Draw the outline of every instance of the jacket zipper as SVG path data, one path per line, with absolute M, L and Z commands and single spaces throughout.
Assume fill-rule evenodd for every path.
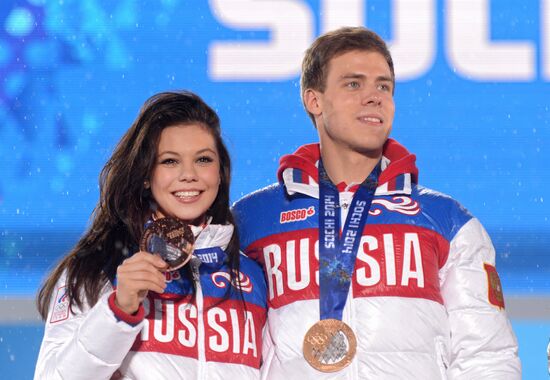
M 439 367 L 442 379 L 447 379 L 447 372 L 449 364 L 446 358 L 446 351 L 444 342 L 442 337 L 436 337 L 435 340 L 436 357 L 437 363 Z
M 200 267 L 200 260 L 195 260 L 194 256 L 189 264 L 191 265 L 193 278 L 196 285 L 196 294 L 197 316 L 197 335 L 198 363 L 197 379 L 207 379 L 204 367 L 206 362 L 205 355 L 205 338 L 204 317 L 203 313 L 204 303 L 202 290 L 200 280 L 199 265 Z
M 354 322 L 352 319 L 353 311 L 353 303 L 352 284 L 350 284 L 346 304 L 349 307 L 344 307 L 342 318 L 343 322 L 347 322 L 354 333 L 356 332 Z M 342 196 L 343 194 L 341 191 L 339 194 L 340 199 L 341 217 L 340 223 L 341 229 L 341 232 L 345 224 L 346 219 L 349 212 L 349 206 L 351 202 L 353 196 Z M 357 379 L 357 371 L 356 360 L 353 360 L 350 365 L 349 378 L 353 379 L 353 380 Z

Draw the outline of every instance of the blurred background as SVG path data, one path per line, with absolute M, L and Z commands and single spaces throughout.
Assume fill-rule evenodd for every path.
M 506 306 L 519 342 L 525 379 L 542 379 L 548 375 L 547 347 L 550 335 L 550 15 L 550 0 L 240 0 L 161 0 L 152 2 L 133 0 L 1 0 L 0 11 L 0 377 L 7 379 L 31 379 L 44 328 L 34 308 L 34 295 L 49 269 L 70 249 L 84 231 L 98 196 L 98 173 L 120 137 L 131 124 L 144 100 L 156 92 L 187 88 L 200 94 L 220 115 L 225 138 L 233 158 L 232 201 L 257 188 L 275 182 L 279 156 L 317 139 L 313 126 L 302 109 L 299 93 L 299 70 L 304 51 L 317 35 L 342 25 L 367 25 L 389 41 L 397 72 L 396 115 L 392 136 L 417 155 L 421 184 L 452 195 L 480 219 L 489 232 L 497 249 L 497 264 L 506 297 Z

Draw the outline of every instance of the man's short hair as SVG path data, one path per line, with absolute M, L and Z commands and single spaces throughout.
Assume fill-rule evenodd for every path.
M 306 52 L 302 64 L 301 85 L 301 97 L 305 108 L 304 95 L 306 90 L 311 89 L 322 92 L 325 90 L 328 69 L 328 65 L 331 59 L 348 52 L 357 50 L 361 51 L 378 52 L 384 57 L 390 68 L 392 81 L 395 82 L 395 76 L 393 62 L 389 49 L 383 39 L 376 33 L 364 27 L 342 27 L 319 36 L 312 44 Z M 315 125 L 314 115 L 308 111 L 308 113 Z

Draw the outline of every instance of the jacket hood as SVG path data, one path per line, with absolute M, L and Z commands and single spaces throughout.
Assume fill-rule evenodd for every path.
M 320 147 L 319 143 L 303 145 L 293 153 L 281 157 L 277 175 L 279 181 L 283 182 L 289 195 L 296 193 L 302 193 L 317 198 L 319 197 L 318 182 L 318 164 L 320 157 Z M 418 170 L 415 164 L 416 156 L 408 152 L 406 148 L 393 139 L 388 139 L 384 145 L 381 166 L 382 171 L 379 178 L 376 195 L 411 194 L 412 184 L 418 183 Z

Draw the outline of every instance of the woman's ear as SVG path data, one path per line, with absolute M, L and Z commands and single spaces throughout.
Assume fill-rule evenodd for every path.
M 143 184 L 145 189 L 150 189 L 150 182 L 147 180 L 145 180 Z

